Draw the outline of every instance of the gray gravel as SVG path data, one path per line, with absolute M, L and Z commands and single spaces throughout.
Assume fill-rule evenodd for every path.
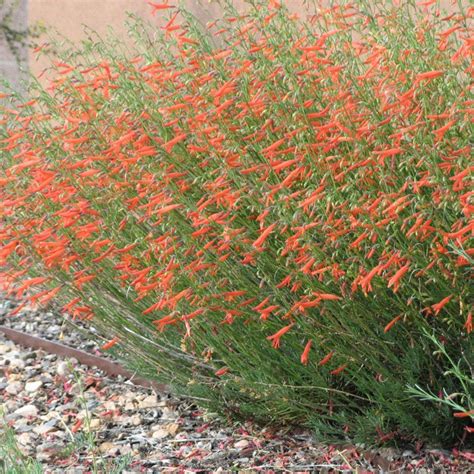
M 238 424 L 224 423 L 213 414 L 200 410 L 190 402 L 134 385 L 119 377 L 112 380 L 99 370 L 81 365 L 74 359 L 64 360 L 43 351 L 20 347 L 0 336 L 0 409 L 3 414 L 3 430 L 7 424 L 14 432 L 18 446 L 23 453 L 39 462 L 47 473 L 82 472 L 204 472 L 352 472 L 356 469 L 375 473 L 380 465 L 388 469 L 390 463 L 408 471 L 429 472 L 436 466 L 451 472 L 467 472 L 474 465 L 462 455 L 438 450 L 414 452 L 385 449 L 369 455 L 352 446 L 340 447 L 318 444 L 309 431 L 278 431 L 254 426 L 250 423 Z M 102 356 L 96 343 L 87 339 L 81 329 L 85 325 L 79 321 L 76 329 L 54 312 L 25 308 L 13 317 L 9 314 L 18 305 L 15 301 L 4 298 L 0 303 L 0 324 L 37 336 L 56 341 Z

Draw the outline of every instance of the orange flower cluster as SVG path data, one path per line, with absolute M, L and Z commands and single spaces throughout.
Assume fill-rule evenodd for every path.
M 239 332 L 261 338 L 266 350 L 286 351 L 303 369 L 323 372 L 326 377 L 349 377 L 366 364 L 369 349 L 359 348 L 355 336 L 410 341 L 425 326 L 445 331 L 454 338 L 472 331 L 468 274 L 473 262 L 472 114 L 474 101 L 468 93 L 473 38 L 461 13 L 444 16 L 431 5 L 420 8 L 419 22 L 412 29 L 400 30 L 403 5 L 370 14 L 356 3 L 319 10 L 303 22 L 275 1 L 268 6 L 257 5 L 245 15 L 229 14 L 209 25 L 207 33 L 181 19 L 181 13 L 174 8 L 157 42 L 129 57 L 111 49 L 100 60 L 92 53 L 75 56 L 66 52 L 56 64 L 57 77 L 51 82 L 50 93 L 38 92 L 33 99 L 13 108 L 3 107 L 0 136 L 1 227 L 0 264 L 10 263 L 3 275 L 19 297 L 29 293 L 38 304 L 57 299 L 72 317 L 91 318 L 95 312 L 111 331 L 106 348 L 127 343 L 132 332 L 157 341 L 175 341 L 175 348 L 198 358 L 202 336 L 220 358 L 211 371 L 224 379 L 238 370 L 229 355 Z M 165 14 L 170 5 L 150 3 L 157 15 Z

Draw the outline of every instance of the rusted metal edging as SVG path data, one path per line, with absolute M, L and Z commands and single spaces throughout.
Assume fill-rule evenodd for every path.
M 169 387 L 163 384 L 137 376 L 116 363 L 108 360 L 62 344 L 26 334 L 22 332 L 8 328 L 4 326 L 0 326 L 0 331 L 9 339 L 17 344 L 30 348 L 39 349 L 58 356 L 74 358 L 84 365 L 97 368 L 104 371 L 109 377 L 122 376 L 134 384 L 148 388 L 151 388 L 158 392 L 169 392 Z

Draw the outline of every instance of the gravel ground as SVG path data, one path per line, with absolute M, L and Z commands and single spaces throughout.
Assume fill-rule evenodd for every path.
M 7 425 L 13 430 L 18 446 L 23 453 L 39 462 L 46 473 L 129 472 L 246 472 L 381 472 L 474 472 L 474 454 L 466 452 L 420 449 L 418 453 L 385 448 L 368 454 L 362 448 L 329 446 L 318 443 L 310 433 L 302 431 L 275 431 L 250 424 L 227 424 L 212 414 L 200 410 L 190 402 L 134 385 L 119 377 L 112 379 L 99 370 L 81 365 L 73 359 L 62 359 L 39 350 L 23 348 L 5 339 L 0 332 L 0 407 L 3 419 L 3 431 Z M 25 308 L 16 315 L 9 314 L 17 306 L 14 301 L 4 298 L 0 304 L 0 324 L 34 335 L 103 356 L 95 343 L 87 340 L 82 332 L 67 325 L 62 318 L 52 313 Z

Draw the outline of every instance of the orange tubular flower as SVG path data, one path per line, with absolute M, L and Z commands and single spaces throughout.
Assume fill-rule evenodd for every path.
M 106 343 L 100 348 L 103 350 L 108 350 L 112 348 L 114 346 L 119 342 L 119 338 L 118 337 L 114 337 L 113 339 Z
M 263 245 L 265 241 L 271 233 L 272 233 L 276 226 L 276 224 L 272 224 L 266 228 L 262 233 L 258 239 L 252 244 L 257 250 L 261 251 Z
M 267 337 L 267 341 L 268 340 L 272 341 L 272 347 L 276 348 L 276 349 L 280 347 L 280 341 L 281 337 L 285 334 L 293 327 L 294 323 L 292 323 L 287 326 L 286 326 L 281 329 L 276 333 L 273 335 Z
M 386 325 L 384 329 L 384 333 L 386 333 L 400 320 L 402 316 L 400 315 L 393 319 Z
M 473 313 L 469 312 L 464 326 L 466 330 L 467 333 L 470 334 L 472 332 L 473 328 L 472 314 Z
M 430 80 L 440 76 L 444 74 L 444 71 L 438 70 L 432 70 L 434 71 L 430 71 L 423 73 L 421 73 L 416 76 L 416 82 L 418 82 L 424 80 Z
M 334 301 L 341 300 L 343 299 L 339 296 L 333 294 L 325 293 L 321 293 L 313 292 L 313 295 L 318 296 L 316 297 L 320 300 L 327 301 Z
M 337 375 L 344 371 L 346 368 L 348 364 L 346 364 L 348 363 L 344 364 L 335 369 L 330 372 L 331 375 Z
M 329 362 L 333 356 L 335 352 L 336 351 L 332 351 L 326 355 L 318 364 L 319 366 L 323 366 Z
M 474 417 L 474 410 L 468 410 L 470 411 L 460 412 L 456 412 L 452 415 L 457 418 L 461 418 Z
M 228 373 L 230 369 L 227 367 L 223 367 L 215 372 L 215 375 L 220 377 Z
M 449 295 L 437 303 L 431 306 L 431 307 L 434 311 L 434 315 L 438 315 L 444 306 L 452 299 L 453 295 Z
M 399 288 L 399 282 L 402 277 L 408 272 L 410 265 L 411 264 L 406 264 L 397 271 L 394 276 L 391 277 L 388 283 L 388 288 L 391 288 L 393 285 L 393 292 L 397 292 Z
M 303 365 L 307 365 L 308 364 L 309 356 L 310 349 L 312 345 L 312 340 L 310 339 L 305 346 L 304 350 L 301 356 L 301 362 Z
M 157 13 L 156 12 L 160 10 L 164 10 L 168 9 L 173 8 L 173 6 L 166 3 L 164 3 L 160 4 L 151 2 L 147 2 L 152 8 L 152 13 L 153 15 Z
M 34 278 L 28 279 L 22 282 L 24 283 L 20 286 L 20 287 L 16 289 L 17 296 L 20 297 L 24 292 L 26 290 L 32 287 L 33 286 L 39 285 L 48 281 L 48 278 L 44 277 L 36 277 Z

